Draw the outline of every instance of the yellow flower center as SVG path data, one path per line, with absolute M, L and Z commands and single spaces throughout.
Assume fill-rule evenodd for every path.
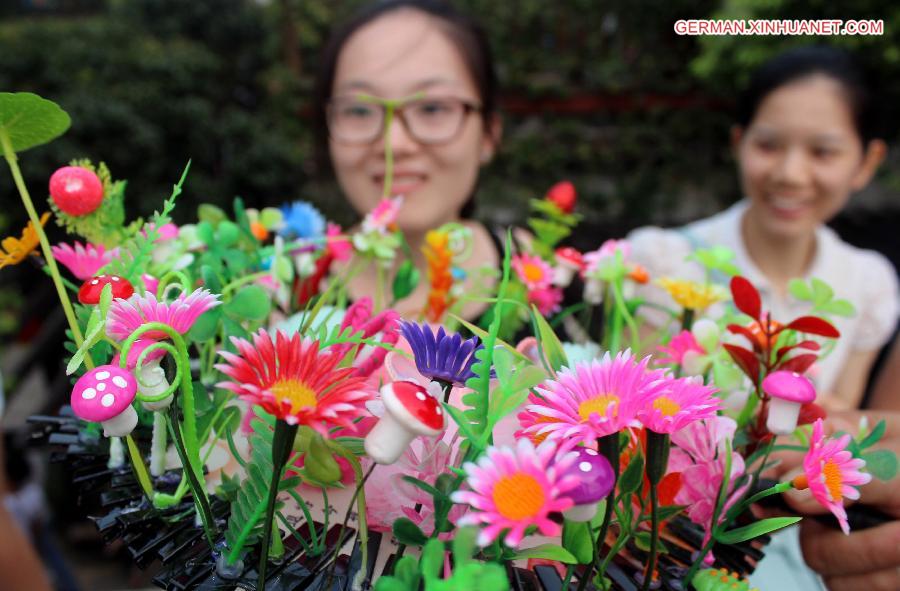
M 274 384 L 271 388 L 272 393 L 279 402 L 286 400 L 290 402 L 292 412 L 305 408 L 315 408 L 317 404 L 317 397 L 315 392 L 308 386 L 305 383 L 294 380 L 280 380 Z
M 676 415 L 681 409 L 680 405 L 669 397 L 661 396 L 653 401 L 653 408 L 659 410 L 663 416 L 667 416 L 668 417 Z
M 539 266 L 535 264 L 531 263 L 525 263 L 522 268 L 525 279 L 529 282 L 535 282 L 539 281 L 543 278 L 544 274 L 543 269 Z
M 616 408 L 612 411 L 614 416 L 617 415 L 619 399 L 617 396 L 610 394 L 602 394 L 594 397 L 583 402 L 579 405 L 578 412 L 583 422 L 588 420 L 591 415 L 595 413 L 605 417 L 608 409 L 611 404 L 616 404 Z
M 841 490 L 842 482 L 842 476 L 839 466 L 832 460 L 828 460 L 823 467 L 822 472 L 822 478 L 832 501 L 838 502 L 842 501 L 842 494 Z
M 521 473 L 502 477 L 495 485 L 493 489 L 492 497 L 498 512 L 504 517 L 511 520 L 519 520 L 537 515 L 545 503 L 545 495 L 543 489 L 534 477 Z

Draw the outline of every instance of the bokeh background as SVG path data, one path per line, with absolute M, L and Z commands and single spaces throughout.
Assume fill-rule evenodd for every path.
M 884 252 L 896 265 L 900 259 L 900 151 L 896 148 L 900 117 L 900 5 L 893 0 L 857 0 L 850 9 L 829 1 L 753 0 L 459 0 L 458 4 L 481 19 L 493 44 L 501 76 L 504 143 L 497 159 L 486 169 L 478 196 L 478 216 L 499 224 L 522 222 L 523 204 L 563 178 L 574 182 L 585 221 L 575 242 L 586 248 L 643 224 L 677 224 L 715 212 L 740 197 L 728 137 L 737 90 L 754 66 L 787 46 L 818 41 L 853 49 L 874 80 L 882 106 L 882 135 L 894 146 L 873 185 L 855 198 L 833 225 L 847 241 Z M 306 198 L 339 223 L 352 223 L 335 184 L 316 169 L 309 104 L 318 55 L 329 28 L 363 2 L 351 0 L 0 0 L 0 91 L 32 91 L 59 103 L 73 118 L 71 130 L 59 140 L 23 154 L 20 162 L 34 197 L 42 202 L 50 173 L 75 157 L 106 161 L 115 178 L 128 179 L 127 204 L 130 217 L 146 216 L 158 207 L 190 158 L 191 172 L 175 215 L 176 221 L 192 219 L 201 201 L 228 206 L 236 195 L 255 208 Z M 68 394 L 61 354 L 63 322 L 50 282 L 33 265 L 0 270 L 0 364 L 10 408 L 2 424 L 12 431 L 32 412 L 52 411 Z M 797 18 L 884 19 L 883 36 L 817 38 L 677 36 L 672 29 L 676 20 L 692 18 Z M 87 545 L 94 558 L 68 550 L 86 589 L 114 589 L 143 583 L 127 566 L 127 557 L 103 558 L 99 545 Z M 0 173 L 0 236 L 18 234 L 26 218 L 9 175 Z M 65 503 L 53 498 L 59 524 L 74 523 Z M 122 564 L 116 577 L 97 564 Z M 65 496 L 65 488 L 50 484 L 51 496 Z M 65 546 L 73 546 L 70 527 L 61 536 Z M 53 228 L 50 241 L 64 239 L 58 228 Z

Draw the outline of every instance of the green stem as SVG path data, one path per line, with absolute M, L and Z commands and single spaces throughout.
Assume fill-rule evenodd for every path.
M 706 556 L 712 548 L 714 544 L 720 528 L 718 524 L 720 515 L 725 503 L 730 485 L 732 464 L 732 440 L 725 438 L 725 464 L 723 472 L 723 477 L 720 486 L 710 525 L 711 529 L 710 538 L 701 550 L 685 577 L 683 581 L 684 585 L 689 585 Z
M 204 484 L 191 467 L 191 463 L 177 416 L 177 406 L 173 403 L 169 409 L 170 414 L 168 424 L 175 447 L 183 466 L 183 477 L 187 479 L 193 496 L 196 509 L 200 516 L 206 538 L 211 548 L 214 546 L 215 531 L 215 525 Z
M 27 189 L 18 166 L 16 153 L 13 149 L 8 133 L 5 127 L 0 126 L 0 145 L 10 169 L 21 198 L 40 243 L 44 257 L 74 339 L 76 347 L 80 349 L 83 343 L 83 337 L 70 300 L 44 230 Z M 94 364 L 89 352 L 85 352 L 84 363 L 89 370 L 94 368 Z
M 659 537 L 658 500 L 658 486 L 666 472 L 670 448 L 670 438 L 668 434 L 659 433 L 646 429 L 647 449 L 646 473 L 650 486 L 651 514 L 651 538 L 650 553 L 643 585 L 643 591 L 648 591 L 656 569 Z
M 688 308 L 684 308 L 683 311 L 681 323 L 681 329 L 683 330 L 690 331 L 692 327 L 695 313 L 694 309 Z
M 149 500 L 153 500 L 153 490 L 149 474 L 141 456 L 138 448 L 130 434 L 125 436 L 127 446 L 133 469 L 140 485 L 144 493 Z
M 256 280 L 270 275 L 272 272 L 266 271 L 264 272 L 258 272 L 250 275 L 244 276 L 229 283 L 223 287 L 222 292 L 223 297 L 227 295 L 239 287 Z
M 656 568 L 659 537 L 658 495 L 658 484 L 651 483 L 650 488 L 651 512 L 651 538 L 649 559 L 646 568 L 642 590 L 649 591 L 654 575 Z
M 290 425 L 282 420 L 276 420 L 272 444 L 272 455 L 273 471 L 264 518 L 264 527 L 258 572 L 257 589 L 265 589 L 266 573 L 268 563 L 269 553 L 278 488 L 298 429 L 298 425 Z
M 639 330 L 633 317 L 628 310 L 622 289 L 622 278 L 617 278 L 613 283 L 613 287 L 615 303 L 616 308 L 618 312 L 618 316 L 626 323 L 629 328 L 631 341 L 631 348 L 633 352 L 639 350 L 640 342 Z M 621 323 L 617 329 L 621 333 Z
M 595 552 L 593 561 L 588 567 L 586 572 L 579 582 L 578 591 L 584 591 L 588 581 L 592 579 L 592 572 L 597 569 L 598 575 L 602 577 L 606 570 L 599 570 L 601 561 L 600 556 L 605 544 L 606 537 L 612 518 L 615 501 L 616 488 L 614 484 L 606 500 L 606 505 L 603 520 L 594 546 Z M 619 455 L 619 433 L 613 434 L 598 438 L 598 450 L 610 463 L 617 482 L 620 468 Z

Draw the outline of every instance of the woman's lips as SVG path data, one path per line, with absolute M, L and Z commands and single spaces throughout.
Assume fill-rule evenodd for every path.
M 425 182 L 427 177 L 423 175 L 413 174 L 395 174 L 392 180 L 390 193 L 393 195 L 409 195 L 421 187 Z M 384 185 L 384 175 L 377 175 L 373 178 L 375 183 L 381 189 Z

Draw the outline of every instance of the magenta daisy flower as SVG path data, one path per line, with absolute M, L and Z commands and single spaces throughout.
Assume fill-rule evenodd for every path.
M 146 293 L 142 296 L 135 294 L 127 300 L 121 299 L 114 300 L 108 312 L 106 329 L 109 336 L 119 340 L 124 340 L 133 332 L 143 325 L 152 322 L 160 322 L 168 325 L 181 334 L 188 332 L 200 315 L 221 303 L 218 299 L 218 295 L 212 294 L 207 289 L 198 289 L 191 293 L 179 295 L 173 302 L 158 301 L 152 293 Z M 161 331 L 148 331 L 141 336 L 147 339 L 165 339 L 168 335 Z
M 539 257 L 525 253 L 520 255 L 513 256 L 511 262 L 512 266 L 521 282 L 525 284 L 529 291 L 546 289 L 551 287 L 554 275 L 553 270 L 549 264 Z
M 611 359 L 607 352 L 602 359 L 576 364 L 573 369 L 562 369 L 555 380 L 549 380 L 536 388 L 537 395 L 529 399 L 530 403 L 519 417 L 524 432 L 531 437 L 547 436 L 553 439 L 567 439 L 576 438 L 591 446 L 597 438 L 615 433 L 633 424 L 637 412 L 665 386 L 663 370 L 648 370 L 649 356 L 639 361 L 628 350 Z
M 301 424 L 310 426 L 327 437 L 329 427 L 338 426 L 352 428 L 355 420 L 364 414 L 366 401 L 375 395 L 364 377 L 354 376 L 355 368 L 337 368 L 344 356 L 328 351 L 320 351 L 318 341 L 302 340 L 298 333 L 289 338 L 283 331 L 277 331 L 273 343 L 272 336 L 262 328 L 253 337 L 253 342 L 231 337 L 239 354 L 220 351 L 227 364 L 217 364 L 215 368 L 233 380 L 220 382 L 216 386 L 233 392 L 243 399 L 260 406 L 269 413 L 291 425 Z
M 561 527 L 549 518 L 549 513 L 563 511 L 573 506 L 573 500 L 564 494 L 578 486 L 579 478 L 574 474 L 566 474 L 577 456 L 572 453 L 559 453 L 555 443 L 547 441 L 535 448 L 528 439 L 520 439 L 515 448 L 490 447 L 477 463 L 466 462 L 463 467 L 467 475 L 467 484 L 471 490 L 457 491 L 451 495 L 452 502 L 471 505 L 474 509 L 458 520 L 458 526 L 478 524 L 485 525 L 478 537 L 478 545 L 487 546 L 505 530 L 509 530 L 504 540 L 507 546 L 517 547 L 529 527 L 535 526 L 545 536 L 560 536 Z
M 662 434 L 671 434 L 698 420 L 712 419 L 719 408 L 720 400 L 714 396 L 716 388 L 704 385 L 702 377 L 687 377 L 678 379 L 670 378 L 664 381 L 661 388 L 638 410 L 637 417 L 644 426 L 651 431 Z
M 118 248 L 108 250 L 102 245 L 94 245 L 90 243 L 83 245 L 76 240 L 73 247 L 63 242 L 51 247 L 54 258 L 62 264 L 77 278 L 83 281 L 91 278 L 98 274 L 99 270 L 105 266 L 118 255 Z
M 849 535 L 849 525 L 843 503 L 844 498 L 856 500 L 860 495 L 856 487 L 866 484 L 872 479 L 872 475 L 859 471 L 867 464 L 864 460 L 854 457 L 846 448 L 851 438 L 848 433 L 837 439 L 825 439 L 822 420 L 818 419 L 814 425 L 809 451 L 803 461 L 804 473 L 794 480 L 794 488 L 801 489 L 809 488 L 812 495 L 820 504 L 831 511 L 839 521 L 842 531 Z

